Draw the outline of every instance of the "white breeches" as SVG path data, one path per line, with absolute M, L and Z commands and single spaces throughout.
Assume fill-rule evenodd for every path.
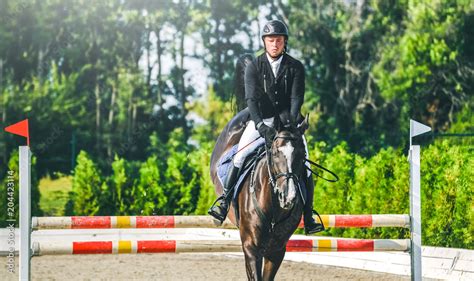
M 264 143 L 264 139 L 260 135 L 258 131 L 256 130 L 254 122 L 251 120 L 247 125 L 246 129 L 245 129 L 239 142 L 237 152 L 234 157 L 233 162 L 234 166 L 240 168 L 242 167 L 247 156 L 253 151 L 261 144 Z M 273 118 L 263 119 L 264 124 L 268 126 L 273 127 Z M 303 134 L 303 141 L 305 150 L 306 158 L 309 155 L 306 140 Z M 308 169 L 307 176 L 311 176 L 311 173 Z M 310 167 L 309 163 L 305 162 L 306 167 Z

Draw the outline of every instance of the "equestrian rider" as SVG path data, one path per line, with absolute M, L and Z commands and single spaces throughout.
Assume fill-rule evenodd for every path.
M 245 68 L 245 89 L 247 105 L 249 109 L 251 118 L 238 144 L 238 151 L 233 160 L 233 166 L 223 186 L 224 194 L 219 200 L 219 205 L 214 205 L 208 212 L 221 222 L 225 220 L 229 208 L 231 197 L 230 193 L 236 183 L 239 171 L 243 164 L 247 155 L 255 149 L 258 143 L 253 141 L 260 136 L 264 138 L 267 146 L 270 147 L 277 130 L 273 128 L 275 115 L 284 112 L 289 112 L 293 122 L 302 119 L 300 112 L 304 99 L 305 83 L 305 73 L 303 64 L 286 53 L 288 36 L 288 30 L 285 24 L 278 20 L 271 20 L 264 26 L 262 36 L 265 49 L 265 53 L 259 56 Z M 324 226 L 313 219 L 312 212 L 314 185 L 310 172 L 307 172 L 307 198 L 304 210 L 305 233 L 310 234 L 324 230 Z M 306 153 L 308 155 L 306 140 L 303 136 Z

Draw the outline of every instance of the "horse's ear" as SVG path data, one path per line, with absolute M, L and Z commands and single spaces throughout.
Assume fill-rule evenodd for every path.
M 307 114 L 303 121 L 298 127 L 299 131 L 300 129 L 301 134 L 304 134 L 307 129 L 308 129 L 309 125 L 309 114 Z

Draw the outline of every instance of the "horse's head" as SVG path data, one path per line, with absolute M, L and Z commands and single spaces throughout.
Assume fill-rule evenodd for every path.
M 274 194 L 278 197 L 279 204 L 282 209 L 291 209 L 295 204 L 298 192 L 299 179 L 305 173 L 304 169 L 305 153 L 303 138 L 303 130 L 299 129 L 307 126 L 301 126 L 298 128 L 292 122 L 286 123 L 281 122 L 277 127 L 277 133 L 273 141 L 269 158 L 270 163 L 269 168 L 270 176 Z M 307 119 L 304 120 L 303 125 L 307 124 Z

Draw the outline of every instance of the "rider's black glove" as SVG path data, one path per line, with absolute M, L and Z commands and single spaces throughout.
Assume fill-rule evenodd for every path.
M 276 130 L 273 128 L 266 125 L 262 122 L 262 123 L 257 124 L 257 129 L 261 137 L 263 137 L 267 146 L 267 147 L 271 147 L 273 140 L 276 134 Z

